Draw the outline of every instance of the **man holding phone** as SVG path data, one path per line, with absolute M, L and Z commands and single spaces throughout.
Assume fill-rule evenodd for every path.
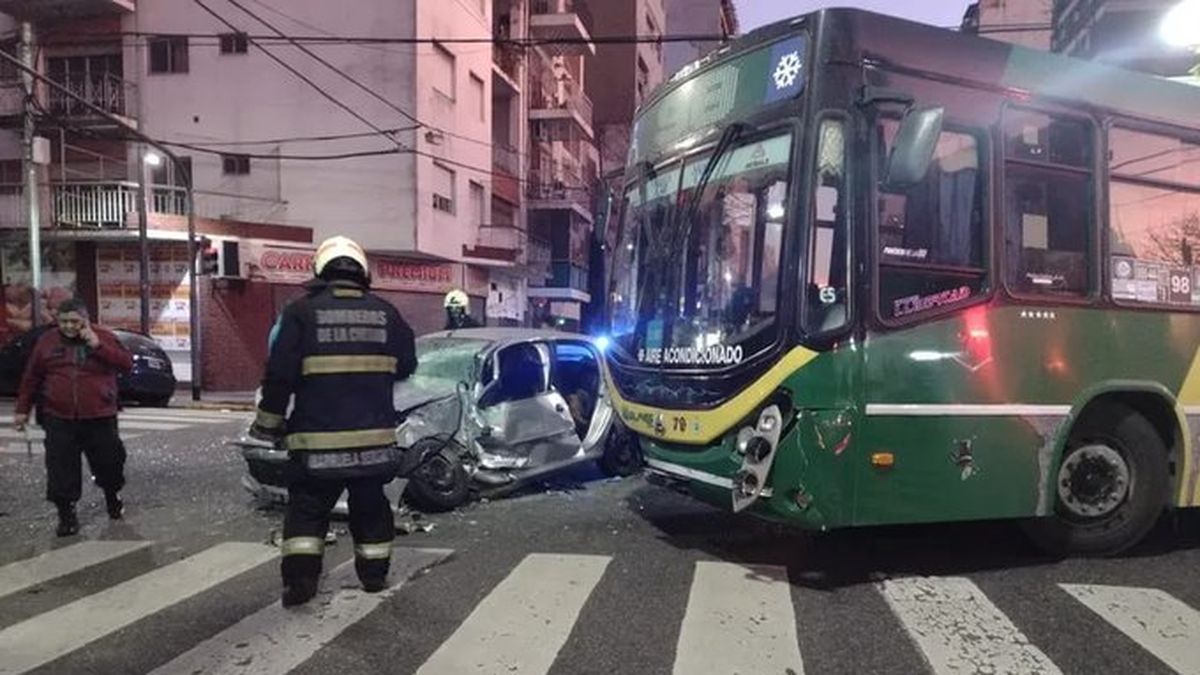
M 81 454 L 86 455 L 97 485 L 105 491 L 108 516 L 115 520 L 122 518 L 124 506 L 118 494 L 124 485 L 125 452 L 117 431 L 118 390 L 117 375 L 132 369 L 132 357 L 111 331 L 90 324 L 86 305 L 79 299 L 69 299 L 58 306 L 56 317 L 58 330 L 45 331 L 37 341 L 27 362 L 19 390 L 14 419 L 18 432 L 25 429 L 35 399 L 39 409 L 39 419 L 46 431 L 47 498 L 58 508 L 57 536 L 71 536 L 80 530 L 75 505 L 81 495 Z

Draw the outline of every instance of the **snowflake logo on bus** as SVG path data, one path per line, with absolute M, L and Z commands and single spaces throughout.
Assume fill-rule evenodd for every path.
M 802 69 L 802 63 L 798 52 L 792 52 L 781 57 L 773 74 L 774 82 L 777 90 L 787 89 L 793 86 L 799 76 Z

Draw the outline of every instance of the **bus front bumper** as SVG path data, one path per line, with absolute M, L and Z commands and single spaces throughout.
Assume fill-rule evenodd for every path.
M 647 473 L 659 481 L 686 487 L 688 494 L 700 501 L 726 511 L 733 511 L 734 493 L 734 476 L 738 473 L 740 458 L 729 443 L 705 448 L 676 448 L 642 437 L 642 444 Z M 821 510 L 797 497 L 798 491 L 780 485 L 782 467 L 797 456 L 793 438 L 785 437 L 780 450 L 776 455 L 770 480 L 759 489 L 759 498 L 744 511 L 748 515 L 805 529 L 826 530 L 832 525 Z

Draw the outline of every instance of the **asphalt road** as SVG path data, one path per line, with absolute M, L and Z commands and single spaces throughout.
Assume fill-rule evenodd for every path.
M 1200 519 L 1191 516 L 1165 524 L 1150 543 L 1122 559 L 1052 561 L 1036 554 L 1010 523 L 874 529 L 812 536 L 725 514 L 641 478 L 609 481 L 586 469 L 515 497 L 475 504 L 455 514 L 397 518 L 410 534 L 398 536 L 391 592 L 368 597 L 355 589 L 348 535 L 328 550 L 323 594 L 306 610 L 284 612 L 278 607 L 277 549 L 270 545 L 281 514 L 255 506 L 239 484 L 243 463 L 223 442 L 239 430 L 245 415 L 210 412 L 133 410 L 123 420 L 130 455 L 127 520 L 112 524 L 104 517 L 101 494 L 90 486 L 80 507 L 82 535 L 61 541 L 53 536 L 53 507 L 42 501 L 41 455 L 28 456 L 23 440 L 0 436 L 0 531 L 0 674 L 23 673 L 430 673 L 686 673 L 1200 673 Z

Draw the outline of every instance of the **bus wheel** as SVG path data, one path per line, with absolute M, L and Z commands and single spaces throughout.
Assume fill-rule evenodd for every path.
M 1162 512 L 1169 482 L 1166 447 L 1152 424 L 1142 415 L 1124 405 L 1109 405 L 1092 411 L 1080 420 L 1070 438 L 1055 479 L 1055 512 L 1053 516 L 1027 521 L 1025 529 L 1037 545 L 1050 553 L 1095 556 L 1115 555 L 1135 545 L 1153 528 Z

